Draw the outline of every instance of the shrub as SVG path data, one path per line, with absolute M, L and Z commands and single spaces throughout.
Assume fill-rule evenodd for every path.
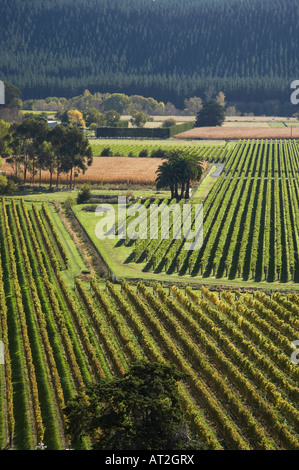
M 6 176 L 2 174 L 0 174 L 0 193 L 1 195 L 8 194 L 12 194 L 17 191 L 18 187 L 14 180 L 14 178 L 9 176 Z
M 79 192 L 77 198 L 77 204 L 82 204 L 86 203 L 90 200 L 91 196 L 91 190 L 90 186 L 86 184 L 82 188 Z
M 110 147 L 105 147 L 102 151 L 100 155 L 101 156 L 113 156 L 113 152 L 111 151 Z
M 140 151 L 139 156 L 139 157 L 144 158 L 148 157 L 148 149 L 144 149 Z
M 166 153 L 166 150 L 164 150 L 160 148 L 152 150 L 151 154 L 151 158 L 164 158 Z
M 164 120 L 161 126 L 162 128 L 166 128 L 171 127 L 176 125 L 176 120 L 172 118 L 167 118 L 169 119 Z
M 72 207 L 73 206 L 76 204 L 76 199 L 72 198 L 74 197 L 69 196 L 65 201 L 65 205 L 68 206 Z

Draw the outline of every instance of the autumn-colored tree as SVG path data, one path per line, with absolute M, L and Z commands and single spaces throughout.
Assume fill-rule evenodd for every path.
M 237 110 L 236 107 L 232 105 L 233 106 L 228 106 L 225 111 L 226 116 L 237 116 L 241 115 L 240 111 Z
M 226 104 L 225 99 L 225 95 L 221 90 L 217 95 L 215 99 L 216 99 L 217 103 L 224 107 Z
M 80 111 L 76 110 L 69 110 L 67 113 L 69 123 L 77 127 L 85 127 L 86 125 L 84 120 L 83 115 Z

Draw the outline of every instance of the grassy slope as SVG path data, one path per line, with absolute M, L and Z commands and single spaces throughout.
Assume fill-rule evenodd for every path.
M 72 288 L 74 283 L 74 278 L 83 270 L 87 269 L 80 253 L 76 245 L 59 216 L 56 212 L 54 207 L 52 204 L 48 204 L 48 209 L 58 234 L 67 252 L 68 256 L 68 268 L 61 272 L 64 279 L 67 284 Z M 41 203 L 33 200 L 33 202 L 40 211 L 42 204 Z M 27 205 L 28 210 L 31 210 L 31 202 L 29 202 L 25 205 Z
M 210 169 L 208 173 L 203 180 L 199 185 L 196 190 L 192 196 L 196 201 L 201 202 L 206 199 L 207 196 L 210 191 L 217 180 L 217 178 L 215 177 L 209 176 L 217 169 L 217 165 L 213 165 Z
M 59 216 L 52 205 L 48 205 L 48 208 L 56 228 L 58 234 L 66 249 L 68 256 L 68 269 L 62 273 L 65 281 L 69 284 L 73 285 L 73 279 L 83 270 L 87 269 L 87 268 L 82 258 L 76 245 Z
M 27 202 L 40 203 L 44 202 L 49 203 L 63 203 L 69 198 L 76 200 L 79 190 L 80 189 L 76 189 L 71 191 L 45 192 L 34 192 L 30 191 L 24 192 L 24 191 L 16 193 L 12 196 L 4 196 L 8 199 L 13 197 L 17 200 L 23 198 Z M 159 197 L 163 198 L 169 196 L 169 191 L 160 191 L 145 189 L 131 189 L 109 189 L 111 185 L 106 185 L 106 189 L 91 190 L 93 195 L 114 196 L 122 195 L 123 196 L 133 193 L 135 197 L 147 198 L 150 197 Z
M 215 277 L 205 278 L 198 276 L 194 277 L 187 274 L 181 276 L 176 273 L 168 275 L 164 272 L 156 274 L 151 271 L 147 272 L 142 271 L 145 267 L 147 263 L 141 263 L 127 262 L 132 250 L 130 246 L 115 246 L 119 243 L 117 239 L 110 239 L 106 238 L 101 240 L 96 237 L 96 228 L 99 218 L 94 213 L 82 211 L 83 206 L 74 206 L 74 211 L 82 225 L 84 226 L 92 240 L 99 250 L 101 254 L 117 278 L 138 279 L 148 281 L 158 281 L 170 283 L 195 284 L 201 284 L 217 286 L 222 286 L 236 288 L 256 288 L 264 290 L 290 291 L 299 290 L 299 285 L 292 283 L 281 283 L 277 282 L 273 283 L 264 282 L 244 281 L 238 279 L 233 280 L 223 277 L 217 280 Z M 112 213 L 107 217 L 107 221 L 111 220 Z

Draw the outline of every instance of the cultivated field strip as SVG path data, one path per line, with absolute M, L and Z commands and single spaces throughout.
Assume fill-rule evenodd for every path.
M 254 294 L 225 291 L 216 294 L 203 287 L 199 290 L 171 288 L 167 290 L 155 283 L 151 289 L 140 282 L 135 289 L 123 280 L 121 288 L 107 281 L 105 289 L 94 279 L 86 281 L 77 277 L 74 288 L 67 285 L 62 275 L 68 260 L 61 264 L 62 251 L 50 216 L 45 207 L 27 206 L 23 201 L 19 204 L 2 200 L 0 214 L 0 271 L 1 339 L 5 345 L 6 359 L 1 378 L 1 389 L 4 393 L 0 405 L 0 428 L 1 446 L 10 440 L 14 449 L 33 449 L 42 441 L 51 449 L 67 448 L 68 439 L 63 411 L 65 404 L 89 382 L 103 377 L 122 376 L 133 361 L 143 358 L 153 361 L 171 362 L 187 375 L 178 388 L 190 427 L 207 449 L 299 449 L 298 368 L 290 362 L 291 342 L 299 338 L 299 298 L 296 294 L 284 295 L 278 293 L 271 296 L 258 292 Z M 90 448 L 91 443 L 85 440 L 82 444 L 70 443 L 75 448 Z
M 229 416 L 233 415 L 236 431 L 238 422 L 242 433 L 249 433 L 248 439 L 254 447 L 269 448 L 276 446 L 279 438 L 282 446 L 298 446 L 296 432 L 298 416 L 298 408 L 291 402 L 298 403 L 298 389 L 296 385 L 295 367 L 290 364 L 294 380 L 287 374 L 281 380 L 282 371 L 274 369 L 275 378 L 281 385 L 288 376 L 290 397 L 285 398 L 285 393 L 280 391 L 280 385 L 274 387 L 270 376 L 266 381 L 261 370 L 232 343 L 226 341 L 226 350 L 221 352 L 222 344 L 226 339 L 220 328 L 217 330 L 213 320 L 206 316 L 205 332 L 202 331 L 202 323 L 196 328 L 189 315 L 185 313 L 186 308 L 180 308 L 178 302 L 168 297 L 163 289 L 156 287 L 155 291 L 158 298 L 140 284 L 137 295 L 128 285 L 124 284 L 122 295 L 110 284 L 108 288 L 117 305 L 122 304 L 121 310 L 131 324 L 141 332 L 145 327 L 162 349 L 165 359 L 173 361 L 182 370 L 191 373 L 187 384 L 199 401 L 207 399 L 205 413 L 213 402 L 212 397 L 216 393 L 220 423 L 215 427 L 226 433 L 226 438 L 230 440 L 230 432 L 223 424 L 220 404 L 222 404 Z M 158 357 L 154 347 L 145 343 L 151 358 Z M 205 381 L 205 395 L 198 381 L 199 378 Z M 243 339 L 244 346 L 248 345 L 248 339 L 243 333 L 239 333 Z M 243 361 L 245 371 L 239 372 L 240 357 Z M 269 370 L 272 370 L 268 350 L 264 359 L 270 362 Z M 208 390 L 211 391 L 211 402 L 206 395 Z M 255 356 L 261 361 L 261 352 Z M 122 298 L 126 292 L 126 304 Z M 280 415 L 283 408 L 286 417 Z M 212 416 L 216 409 L 210 409 Z M 173 314 L 179 315 L 176 321 Z M 146 335 L 143 331 L 142 342 Z M 136 308 L 134 314 L 131 305 Z M 176 292 L 173 287 L 172 296 Z M 195 335 L 194 340 L 190 339 Z M 250 346 L 254 348 L 254 343 Z
M 149 157 L 159 150 L 169 150 L 173 148 L 184 151 L 190 154 L 198 156 L 203 161 L 218 163 L 224 163 L 228 160 L 233 147 L 228 148 L 223 145 L 206 145 L 200 144 L 200 145 L 177 142 L 167 142 L 163 141 L 155 142 L 154 140 L 150 142 L 136 142 L 132 143 L 128 142 L 111 142 L 107 141 L 104 143 L 96 143 L 92 144 L 93 154 L 96 157 L 100 156 L 103 151 L 108 148 L 112 152 L 113 156 L 138 157 L 141 152 L 147 151 Z
M 183 241 L 175 240 L 168 244 L 161 238 L 150 243 L 140 239 L 136 241 L 130 260 L 135 262 L 148 261 L 144 269 L 158 272 L 165 271 L 169 274 L 177 272 L 194 276 L 263 281 L 298 282 L 299 278 L 299 155 L 299 145 L 297 141 L 268 141 L 240 141 L 235 147 L 230 149 L 224 172 L 217 180 L 203 204 L 203 244 L 201 249 L 185 250 Z M 159 264 L 155 253 L 159 253 Z

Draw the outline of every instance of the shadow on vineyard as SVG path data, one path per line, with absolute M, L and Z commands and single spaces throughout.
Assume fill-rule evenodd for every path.
M 239 207 L 236 205 L 234 208 L 234 210 L 230 226 L 227 235 L 223 249 L 222 254 L 216 276 L 217 278 L 228 277 L 228 271 L 230 266 L 226 264 L 226 260 L 230 249 L 231 249 L 231 245 L 232 237 L 235 226 L 235 220 L 239 210 Z M 244 180 L 243 185 L 241 189 L 241 193 L 243 191 L 246 184 L 246 180 Z M 245 211 L 244 214 L 245 216 Z
M 281 265 L 280 278 L 281 282 L 287 282 L 290 280 L 289 269 L 289 260 L 287 256 L 287 245 L 288 241 L 286 233 L 287 228 L 285 225 L 284 217 L 282 217 L 281 220 L 281 248 L 282 246 L 281 254 L 282 262 L 281 260 Z M 283 199 L 282 187 L 281 186 L 282 184 L 280 180 L 279 183 L 279 194 L 274 195 L 279 198 L 281 207 L 283 208 L 286 203 Z
M 267 274 L 267 280 L 270 282 L 274 282 L 276 279 L 275 266 L 276 268 L 275 257 L 275 210 L 274 206 L 273 199 L 272 199 L 270 215 L 270 224 L 269 245 L 269 268 Z M 274 193 L 274 180 L 271 180 L 271 197 Z
M 255 280 L 256 282 L 260 282 L 265 279 L 264 278 L 264 265 L 263 261 L 264 257 L 264 232 L 265 231 L 261 230 L 259 232 L 258 241 L 257 258 L 255 268 Z M 262 205 L 261 212 L 260 225 L 262 228 L 265 224 L 265 217 L 266 201 L 267 185 L 270 184 L 270 180 L 266 180 L 263 190 L 262 197 Z
M 141 265 L 144 273 L 175 275 L 180 277 L 228 279 L 243 282 L 298 282 L 299 277 L 297 240 L 299 240 L 299 233 L 296 225 L 299 214 L 298 200 L 299 186 L 296 175 L 299 170 L 298 156 L 299 152 L 297 141 L 244 140 L 239 142 L 233 147 L 227 148 L 225 171 L 216 181 L 204 202 L 204 231 L 203 246 L 198 250 L 184 250 L 184 241 L 172 240 L 168 242 L 158 236 L 153 240 L 118 240 L 116 247 L 125 246 L 133 251 L 127 257 L 125 264 L 133 262 Z M 172 204 L 176 200 L 167 200 L 165 204 Z M 150 201 L 143 202 L 148 210 Z
M 246 281 L 253 277 L 254 277 L 254 272 L 253 270 L 250 262 L 251 258 L 251 252 L 253 240 L 252 236 L 255 224 L 255 218 L 257 207 L 258 194 L 258 190 L 256 190 L 252 210 L 252 214 L 251 218 L 250 225 L 245 253 L 244 262 L 242 270 L 242 277 L 244 281 Z M 259 184 L 259 181 L 257 181 L 257 188 Z
M 298 204 L 299 184 L 296 178 L 280 178 L 280 174 L 290 174 L 299 168 L 297 143 L 271 144 L 251 141 L 238 143 L 228 151 L 226 171 L 227 177 L 219 177 L 211 189 L 204 203 L 204 224 L 206 228 L 202 249 L 185 251 L 183 239 L 162 238 L 109 240 L 111 249 L 125 253 L 123 265 L 133 264 L 134 286 L 123 280 L 119 286 L 115 277 L 112 284 L 96 273 L 87 278 L 69 277 L 72 260 L 64 249 L 68 242 L 61 239 L 52 220 L 54 215 L 62 223 L 59 213 L 47 211 L 46 206 L 5 200 L 0 204 L 0 320 L 7 351 L 6 389 L 12 391 L 5 400 L 7 438 L 15 449 L 32 449 L 41 443 L 52 449 L 59 449 L 68 447 L 89 449 L 89 442 L 68 442 L 63 413 L 65 403 L 93 379 L 123 375 L 131 362 L 143 358 L 153 361 L 172 362 L 187 376 L 179 391 L 188 421 L 208 449 L 299 449 L 298 425 L 299 413 L 295 403 L 298 396 L 298 373 L 290 361 L 290 339 L 297 337 L 299 299 L 296 294 L 264 294 L 259 287 L 267 281 L 271 289 L 271 280 L 291 288 L 291 273 L 298 280 Z M 147 287 L 138 280 L 138 266 L 146 275 Z M 143 201 L 147 214 L 150 207 L 149 199 Z M 277 177 L 257 178 L 267 172 Z M 231 279 L 235 288 L 231 291 L 226 285 Z M 237 169 L 242 167 L 242 174 L 253 175 L 244 179 Z M 212 290 L 201 285 L 206 279 Z M 170 286 L 172 279 L 182 287 Z M 164 279 L 168 288 L 161 287 Z

